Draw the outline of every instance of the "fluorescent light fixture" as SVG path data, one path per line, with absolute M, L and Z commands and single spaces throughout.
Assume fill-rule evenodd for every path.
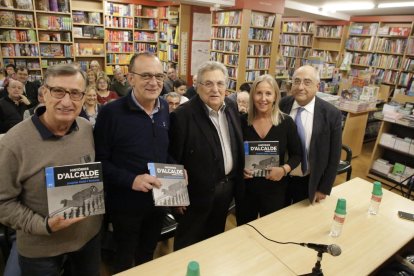
M 353 1 L 349 2 L 345 2 L 331 3 L 323 5 L 322 7 L 324 11 L 329 11 L 331 12 L 336 11 L 340 11 L 361 10 L 372 9 L 376 6 L 373 2 L 367 1 L 357 1 L 351 2 Z
M 384 3 L 378 4 L 378 8 L 385 8 L 402 7 L 412 7 L 414 6 L 414 2 L 395 2 L 393 3 Z

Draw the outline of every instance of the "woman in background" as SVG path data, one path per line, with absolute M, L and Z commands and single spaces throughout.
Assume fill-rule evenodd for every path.
M 267 168 L 265 177 L 253 177 L 253 170 L 245 168 L 244 172 L 244 176 L 246 184 L 246 192 L 241 209 L 241 219 L 242 224 L 254 220 L 259 216 L 261 217 L 276 211 L 284 207 L 285 194 L 287 186 L 287 174 L 300 163 L 301 157 L 301 145 L 296 126 L 292 118 L 279 110 L 280 93 L 279 88 L 274 78 L 270 75 L 262 75 L 254 81 L 250 94 L 248 114 L 242 115 L 242 128 L 244 141 L 278 141 L 278 147 L 277 152 L 279 160 L 279 165 Z
M 85 93 L 85 101 L 83 107 L 79 116 L 83 117 L 91 122 L 94 128 L 94 126 L 96 122 L 96 119 L 100 110 L 102 106 L 98 103 L 97 98 L 97 91 L 96 87 L 92 86 L 88 86 Z
M 87 86 L 96 86 L 97 78 L 97 74 L 92 69 L 88 69 L 86 72 L 87 76 Z
M 93 60 L 90 62 L 89 69 L 93 70 L 96 74 L 98 76 L 102 75 L 105 73 L 102 70 L 101 66 L 97 60 Z
M 186 83 L 184 80 L 178 79 L 173 82 L 173 86 L 174 92 L 175 92 L 181 96 L 180 104 L 182 104 L 188 101 L 189 99 L 185 96 L 183 95 L 186 93 L 187 89 Z
M 101 75 L 99 76 L 98 76 L 96 85 L 97 91 L 97 99 L 99 103 L 103 105 L 110 101 L 114 100 L 119 98 L 119 97 L 116 92 L 108 90 L 109 84 L 109 80 L 105 75 Z

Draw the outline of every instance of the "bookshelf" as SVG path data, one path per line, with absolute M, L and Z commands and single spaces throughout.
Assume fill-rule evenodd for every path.
M 102 68 L 105 68 L 105 60 L 104 29 L 103 1 L 90 1 L 72 0 L 71 10 L 72 14 L 73 25 L 72 32 L 73 30 L 74 54 L 74 59 L 81 67 L 85 72 L 89 67 L 91 60 L 97 60 Z
M 315 26 L 314 22 L 305 19 L 297 18 L 284 18 L 282 24 L 282 30 L 280 40 L 279 52 L 284 58 L 286 62 L 286 66 L 288 69 L 289 75 L 292 76 L 294 71 L 299 67 L 305 64 L 306 60 L 309 56 L 312 50 L 313 39 L 314 35 L 314 30 Z
M 346 52 L 351 53 L 352 57 L 351 69 L 370 70 L 374 73 L 377 83 L 388 86 L 391 96 L 395 89 L 403 90 L 407 89 L 408 83 L 412 76 L 413 68 L 410 67 L 411 61 L 409 46 L 413 28 L 414 16 L 385 17 L 360 17 L 353 18 L 350 25 L 349 34 L 345 48 Z
M 245 82 L 252 82 L 259 75 L 270 73 L 270 75 L 275 73 L 270 71 L 271 65 L 276 63 L 277 43 L 273 42 L 278 40 L 279 32 L 280 16 L 272 13 L 259 12 L 246 9 L 241 10 L 225 11 L 217 11 L 212 13 L 212 31 L 210 43 L 210 59 L 221 62 L 227 67 L 229 74 L 229 80 L 227 88 L 228 92 L 236 92 L 241 84 Z

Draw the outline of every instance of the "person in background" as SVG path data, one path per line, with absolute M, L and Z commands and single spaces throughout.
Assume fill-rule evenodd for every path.
M 185 93 L 187 88 L 186 86 L 186 82 L 180 79 L 178 79 L 173 82 L 174 92 L 175 92 L 181 96 L 180 99 L 180 104 L 182 104 L 188 101 L 188 98 L 184 96 Z
M 100 75 L 104 75 L 104 73 L 99 62 L 96 60 L 92 60 L 89 65 L 89 69 L 92 69 L 96 74 L 98 78 Z
M 11 78 L 15 78 L 16 70 L 16 66 L 13 64 L 7 64 L 5 68 L 6 70 L 6 77 Z
M 239 113 L 243 114 L 248 113 L 249 101 L 249 93 L 245 91 L 239 91 L 237 97 L 237 104 L 239 112 Z
M 290 175 L 287 193 L 286 205 L 292 204 L 302 200 L 308 198 L 311 203 L 319 202 L 330 194 L 337 172 L 337 168 L 340 158 L 342 141 L 341 112 L 334 106 L 315 96 L 320 82 L 318 71 L 312 66 L 306 65 L 299 68 L 294 72 L 292 80 L 291 96 L 284 97 L 280 103 L 280 109 L 294 118 L 298 131 L 302 147 L 302 152 L 301 165 L 293 169 Z
M 236 104 L 224 97 L 228 75 L 226 67 L 219 62 L 211 61 L 202 64 L 198 70 L 197 95 L 170 114 L 171 123 L 170 132 L 170 153 L 173 159 L 179 164 L 183 164 L 188 174 L 188 187 L 190 203 L 188 207 L 180 207 L 175 210 L 182 215 L 179 221 L 174 242 L 174 250 L 180 249 L 223 232 L 230 203 L 235 196 L 237 214 L 239 200 L 242 198 L 244 188 L 242 179 L 244 163 L 244 155 L 240 120 Z
M 196 90 L 197 79 L 197 75 L 195 74 L 192 79 L 193 84 L 191 85 L 193 86 L 189 87 L 184 95 L 186 97 L 189 99 L 193 98 L 197 93 Z
M 128 80 L 132 88 L 128 95 L 105 105 L 99 113 L 94 131 L 97 160 L 102 161 L 106 196 L 106 209 L 113 226 L 113 234 L 116 247 L 116 253 L 114 263 L 116 273 L 151 260 L 160 235 L 165 212 L 163 208 L 154 206 L 154 202 L 151 189 L 161 187 L 160 180 L 150 175 L 147 166 L 148 162 L 168 163 L 168 150 L 169 140 L 168 136 L 169 122 L 168 106 L 164 99 L 160 98 L 164 77 L 162 62 L 153 54 L 146 51 L 132 56 L 128 70 Z
M 88 86 L 85 93 L 85 103 L 84 101 L 83 107 L 79 116 L 80 116 L 88 120 L 92 125 L 94 128 L 96 121 L 96 119 L 100 110 L 102 106 L 98 103 L 97 96 L 97 91 L 96 87 L 92 86 Z
M 116 68 L 114 72 L 114 77 L 111 84 L 110 89 L 111 91 L 115 91 L 118 95 L 120 97 L 127 95 L 131 88 L 126 78 L 121 69 L 122 68 Z
M 27 98 L 23 93 L 24 85 L 19 81 L 9 78 L 5 85 L 5 87 L 8 96 L 0 99 L 0 133 L 5 133 L 9 131 L 13 127 L 22 121 L 24 112 L 30 105 L 30 102 Z
M 45 167 L 75 164 L 94 160 L 95 154 L 92 127 L 85 119 L 78 117 L 83 104 L 84 92 L 86 85 L 86 77 L 83 72 L 68 64 L 62 64 L 47 68 L 45 76 L 44 85 L 46 89 L 44 93 L 45 106 L 38 108 L 33 116 L 14 127 L 0 140 L 0 172 L 1 176 L 0 195 L 0 223 L 17 230 L 17 247 L 19 255 L 19 262 L 22 275 L 38 276 L 49 275 L 61 275 L 62 266 L 67 259 L 70 263 L 70 267 L 65 271 L 65 275 L 100 275 L 100 240 L 98 236 L 102 219 L 101 215 L 79 218 L 65 219 L 61 216 L 49 217 L 45 179 Z
M 87 77 L 87 86 L 96 86 L 97 80 L 97 75 L 95 71 L 91 69 L 89 69 L 86 71 Z
M 177 72 L 175 68 L 171 66 L 170 66 L 167 71 L 167 78 L 165 79 L 163 88 L 165 92 L 165 94 L 171 92 L 175 91 L 174 90 L 173 82 L 178 79 Z
M 118 99 L 119 97 L 115 92 L 108 89 L 109 85 L 109 80 L 107 76 L 105 75 L 99 75 L 97 79 L 97 85 L 96 83 L 97 93 L 97 99 L 99 103 L 103 105 L 112 100 Z
M 38 88 L 40 87 L 40 83 L 36 82 L 32 82 L 27 79 L 29 78 L 28 69 L 25 67 L 21 66 L 17 68 L 16 79 L 24 84 L 24 89 L 23 94 L 27 97 L 30 102 L 30 107 L 28 108 L 33 107 L 38 105 L 38 99 L 37 101 L 38 95 Z
M 285 204 L 285 197 L 287 186 L 287 174 L 300 163 L 301 157 L 301 146 L 295 123 L 293 119 L 279 110 L 280 93 L 279 88 L 273 76 L 269 75 L 262 75 L 255 79 L 251 89 L 250 97 L 249 112 L 241 118 L 242 124 L 243 137 L 244 141 L 274 141 L 278 142 L 278 165 L 270 168 L 265 177 L 253 177 L 253 170 L 245 168 L 244 173 L 246 191 L 241 210 L 241 223 L 247 223 L 254 220 L 259 216 L 262 217 L 283 208 Z
M 169 106 L 169 111 L 170 113 L 176 109 L 180 104 L 181 99 L 181 95 L 175 92 L 168 92 L 170 93 L 166 94 L 165 98 Z
M 244 92 L 250 93 L 251 86 L 250 83 L 244 83 L 240 85 L 240 87 L 239 91 L 235 93 L 231 93 L 231 94 L 227 96 L 228 98 L 236 103 L 237 103 L 238 94 L 241 92 L 246 91 Z
M 39 104 L 36 106 L 24 111 L 23 118 L 24 119 L 26 119 L 33 115 L 38 107 L 43 106 L 44 106 L 44 103 L 43 92 L 45 89 L 45 87 L 44 86 L 40 86 L 38 90 L 38 100 Z

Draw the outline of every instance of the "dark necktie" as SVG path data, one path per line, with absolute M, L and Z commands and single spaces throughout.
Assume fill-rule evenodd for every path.
M 297 116 L 296 114 L 295 122 L 297 126 L 298 133 L 301 141 L 302 147 L 302 152 L 301 169 L 303 174 L 305 174 L 307 171 L 307 159 L 306 140 L 305 130 L 304 128 L 301 117 L 301 114 L 304 109 L 303 107 L 299 107 L 297 111 Z

